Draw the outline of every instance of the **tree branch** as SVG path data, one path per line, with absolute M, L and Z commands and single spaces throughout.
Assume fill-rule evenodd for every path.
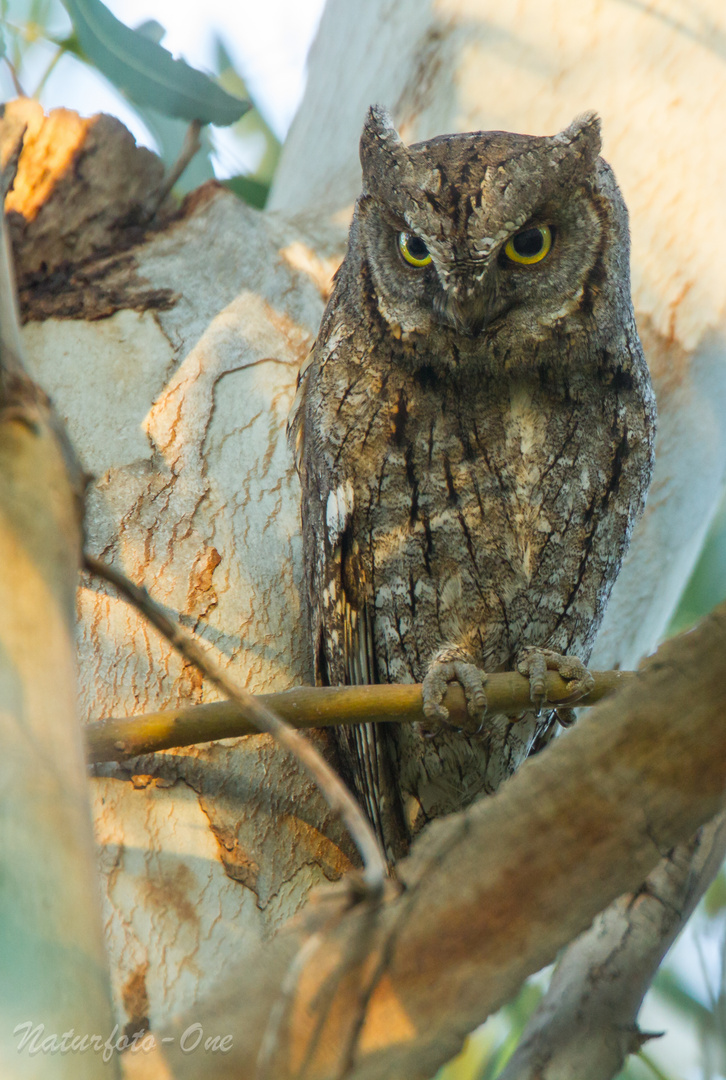
M 563 1077 L 587 1076 L 588 1080 L 609 1080 L 621 1070 L 628 1054 L 637 1052 L 646 1037 L 638 1029 L 637 1018 L 642 1001 L 663 958 L 726 857 L 726 815 L 720 814 L 685 844 L 679 845 L 664 859 L 636 892 L 621 897 L 596 919 L 593 926 L 571 944 L 558 965 L 546 994 L 527 1024 L 519 1045 L 498 1080 L 559 1080 Z
M 17 313 L 13 270 L 0 197 L 0 568 L 0 741 L 3 747 L 0 792 L 0 924 L 0 998 L 3 1002 L 0 1058 L 2 1073 L 28 1077 L 39 1071 L 57 1080 L 78 1076 L 114 1078 L 119 1070 L 117 1061 L 108 1068 L 100 1058 L 79 1062 L 64 1054 L 46 1055 L 42 1065 L 21 1044 L 28 1021 L 32 1029 L 61 1034 L 71 1028 L 87 1032 L 112 1030 L 111 995 L 97 899 L 97 879 L 88 798 L 88 786 L 76 711 L 75 642 L 75 590 L 80 554 L 83 485 L 81 471 L 47 397 L 26 373 Z
M 226 738 L 245 736 L 260 730 L 244 705 L 226 701 L 172 709 L 126 718 L 110 718 L 90 723 L 84 728 L 88 762 L 124 761 L 139 755 Z M 385 685 L 358 687 L 303 687 L 275 694 L 257 696 L 254 700 L 270 708 L 295 729 L 317 728 L 372 722 L 412 723 L 423 720 L 420 685 Z M 517 673 L 495 673 L 487 677 L 488 715 L 517 715 L 531 706 L 529 681 Z M 633 672 L 592 672 L 595 682 L 594 690 L 577 702 L 577 707 L 592 705 L 628 682 Z M 464 695 L 458 684 L 452 684 L 445 699 L 453 724 L 464 726 L 468 722 Z M 569 686 L 555 672 L 547 672 L 547 702 L 554 705 L 569 698 Z
M 361 907 L 344 912 L 331 892 L 264 947 L 264 954 L 230 974 L 214 999 L 194 1009 L 193 1020 L 234 1036 L 233 1051 L 213 1064 L 210 1080 L 253 1078 L 269 1016 L 287 979 L 284 1015 L 269 1066 L 277 1080 L 304 1075 L 307 1080 L 330 1080 L 346 1074 L 351 1080 L 429 1076 L 458 1050 L 466 1034 L 514 994 L 526 977 L 546 964 L 615 897 L 637 888 L 667 850 L 687 840 L 722 808 L 726 781 L 726 681 L 722 676 L 726 634 L 726 603 L 691 632 L 664 644 L 630 684 L 523 766 L 496 795 L 429 827 L 399 867 L 404 892 L 377 909 Z M 179 1050 L 178 1037 L 192 1017 L 184 1017 L 160 1034 L 173 1040 L 164 1046 L 165 1064 L 177 1080 L 197 1075 L 198 1066 Z M 292 988 L 287 974 L 312 932 L 320 935 L 317 947 L 303 955 Z
M 181 655 L 184 659 L 196 666 L 204 676 L 238 707 L 257 731 L 268 733 L 302 765 L 317 784 L 332 810 L 342 820 L 359 852 L 363 865 L 363 882 L 369 897 L 376 897 L 381 894 L 387 873 L 386 861 L 370 824 L 345 784 L 312 743 L 282 719 L 265 703 L 234 683 L 208 655 L 196 639 L 151 598 L 146 589 L 137 586 L 118 570 L 85 552 L 84 563 L 87 570 L 109 582 L 130 604 L 143 614 Z

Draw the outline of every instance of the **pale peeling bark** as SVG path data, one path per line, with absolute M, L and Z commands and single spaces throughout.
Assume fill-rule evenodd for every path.
M 460 1047 L 466 1033 L 513 994 L 527 974 L 538 970 L 615 896 L 636 889 L 662 856 L 722 808 L 726 778 L 726 687 L 719 668 L 726 642 L 726 604 L 693 633 L 667 643 L 635 680 L 542 754 L 530 759 L 498 793 L 464 812 L 433 824 L 399 868 L 404 890 L 373 909 L 364 904 L 346 912 L 338 894 L 324 895 L 266 947 L 257 964 L 239 966 L 209 1000 L 161 1031 L 165 1065 L 176 1080 L 198 1076 L 198 1065 L 181 1049 L 180 1036 L 192 1020 L 235 1035 L 229 1054 L 207 1062 L 206 1080 L 303 1077 L 307 1080 L 388 1080 L 391 1076 L 423 1080 Z M 688 902 L 688 890 L 675 877 L 659 883 L 663 900 Z M 149 1063 L 127 1062 L 130 1078 Z M 692 678 L 696 676 L 701 691 L 694 701 Z M 697 859 L 709 856 L 696 845 Z
M 52 117 L 54 159 L 40 158 L 52 175 L 41 204 L 15 199 L 14 232 L 26 240 L 18 248 L 27 317 L 24 335 L 31 369 L 56 402 L 91 480 L 87 494 L 86 541 L 91 552 L 116 563 L 201 634 L 216 657 L 248 689 L 271 692 L 309 681 L 310 667 L 297 589 L 300 567 L 298 486 L 286 445 L 285 423 L 299 365 L 312 343 L 335 261 L 315 253 L 296 231 L 250 209 L 213 184 L 187 205 L 186 213 L 140 246 L 141 226 L 124 233 L 108 207 L 107 170 L 141 208 L 159 182 L 145 151 L 129 153 L 127 133 L 114 123 L 79 123 L 71 114 L 67 129 Z M 119 1024 L 131 1034 L 189 1004 L 214 984 L 231 956 L 245 957 L 299 907 L 312 885 L 347 870 L 350 850 L 312 782 L 264 736 L 107 767 L 93 783 L 106 926 Z M 139 616 L 97 582 L 84 579 L 78 597 L 81 710 L 86 720 L 217 698 Z M 75 206 L 78 177 L 83 179 L 76 229 L 54 248 L 57 268 L 49 289 L 31 287 L 39 218 L 54 220 L 53 198 Z M 81 264 L 72 262 L 84 218 L 95 219 L 99 203 L 105 224 L 97 250 L 85 247 Z M 18 125 L 9 109 L 1 146 L 17 156 Z M 28 153 L 50 143 L 31 109 Z M 133 218 L 134 206 L 122 203 L 117 210 L 123 221 Z M 47 310 L 96 319 L 45 318 Z M 22 150 L 18 169 L 33 192 Z
M 80 474 L 45 397 L 23 372 L 4 228 L 0 230 L 0 573 L 0 837 L 0 999 L 3 1008 L 0 1035 L 0 1075 L 20 1080 L 112 1077 L 118 1074 L 117 1063 L 104 1064 L 102 1048 L 112 1029 L 110 994 L 97 900 L 97 887 L 83 746 L 77 720 L 74 645 L 74 593 L 80 554 Z M 71 1056 L 57 1052 L 64 1034 L 70 1042 L 74 1034 L 100 1037 L 102 1047 Z
M 298 365 L 310 344 L 321 296 L 306 276 L 291 269 L 281 251 L 290 242 L 230 196 L 220 193 L 189 219 L 139 253 L 139 273 L 171 288 L 183 298 L 171 312 L 143 316 L 156 334 L 155 354 L 144 356 L 144 384 L 157 383 L 146 399 L 135 390 L 107 397 L 112 376 L 98 383 L 99 398 L 87 404 L 114 431 L 142 432 L 144 447 L 123 454 L 97 478 L 89 497 L 89 548 L 114 562 L 202 633 L 222 663 L 251 691 L 285 689 L 308 678 L 307 657 L 296 587 L 299 565 L 296 479 L 287 456 L 284 427 Z M 350 864 L 325 834 L 331 816 L 312 783 L 264 737 L 135 762 L 143 790 L 134 791 L 130 768 L 117 770 L 97 784 L 97 835 L 107 859 L 107 930 L 117 959 L 116 986 L 128 1020 L 139 1027 L 191 1002 L 215 980 L 231 953 L 243 956 L 298 908 L 309 888 L 323 876 L 335 877 Z M 138 616 L 88 582 L 80 593 L 83 700 L 87 717 L 205 700 L 212 695 Z M 122 333 L 108 352 L 90 325 L 73 325 L 86 335 L 73 352 L 90 354 L 96 363 L 125 365 L 137 339 Z M 78 446 L 85 461 L 93 462 L 97 448 L 90 440 Z M 51 382 L 63 408 L 60 382 L 57 368 Z M 278 299 L 267 305 L 265 288 Z M 309 326 L 301 321 L 307 302 Z
M 697 833 L 690 843 L 677 846 L 635 893 L 627 893 L 596 918 L 591 928 L 568 948 L 556 970 L 545 997 L 529 1021 L 521 1041 L 498 1080 L 596 1080 L 608 1080 L 620 1071 L 628 1054 L 637 1052 L 643 1041 L 636 1022 L 641 1003 L 663 957 L 726 857 L 726 818 L 721 814 Z

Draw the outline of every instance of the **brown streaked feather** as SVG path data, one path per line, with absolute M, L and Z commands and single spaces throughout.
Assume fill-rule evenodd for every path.
M 303 532 L 317 679 L 332 683 L 421 682 L 440 648 L 454 646 L 486 671 L 511 667 L 522 648 L 549 649 L 587 662 L 607 601 L 644 502 L 652 470 L 656 408 L 629 298 L 627 213 L 609 167 L 599 157 L 599 122 L 587 115 L 553 138 L 487 132 L 450 135 L 406 148 L 380 109 L 371 111 L 361 143 L 365 187 L 356 207 L 347 248 L 313 353 L 302 373 L 292 426 L 303 491 Z M 550 719 L 489 717 L 484 733 L 396 724 L 335 732 L 343 768 L 393 859 L 428 820 L 464 807 L 502 783 L 551 733 Z M 513 266 L 505 251 L 519 230 L 546 223 L 554 240 L 542 265 Z M 420 272 L 403 263 L 397 230 L 417 234 L 432 258 Z

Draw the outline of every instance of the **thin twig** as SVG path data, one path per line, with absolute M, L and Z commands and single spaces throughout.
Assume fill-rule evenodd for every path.
M 26 97 L 26 95 L 21 84 L 20 84 L 16 69 L 13 63 L 12 63 L 7 55 L 2 57 L 9 71 L 17 97 Z
M 2 349 L 2 367 L 8 373 L 18 374 L 22 367 L 23 346 L 20 331 L 20 323 L 13 257 L 4 212 L 5 191 L 0 189 L 0 211 L 2 218 L 0 225 L 0 345 Z
M 157 192 L 149 209 L 148 216 L 149 220 L 154 217 L 160 207 L 197 152 L 201 149 L 200 133 L 202 126 L 202 121 L 192 120 L 187 129 L 181 150 L 176 161 L 169 171 Z
M 191 705 L 125 718 L 108 718 L 88 724 L 84 729 L 88 762 L 124 761 L 144 754 L 221 739 L 241 737 L 256 733 L 258 729 L 244 707 L 228 701 Z M 411 723 L 424 721 L 420 685 L 383 685 L 350 687 L 302 687 L 274 694 L 260 695 L 255 698 L 296 729 L 388 722 Z M 517 673 L 495 673 L 487 677 L 488 715 L 515 715 L 523 713 L 529 705 L 529 681 Z M 578 708 L 593 705 L 634 677 L 632 672 L 592 672 L 595 688 L 577 703 Z M 467 724 L 466 703 L 459 684 L 451 684 L 444 701 L 453 723 L 463 727 Z M 569 696 L 569 686 L 555 672 L 547 672 L 547 702 L 554 706 Z
M 245 690 L 234 685 L 224 672 L 211 660 L 193 637 L 176 623 L 149 595 L 146 589 L 138 587 L 116 569 L 85 553 L 84 562 L 86 569 L 112 584 L 126 600 L 145 616 L 186 660 L 195 665 L 210 682 L 242 709 L 258 731 L 269 733 L 303 765 L 317 784 L 332 810 L 340 816 L 358 849 L 364 866 L 363 881 L 370 896 L 380 896 L 387 873 L 386 863 L 373 831 L 359 806 L 334 770 L 307 739 L 278 716 L 265 704 Z
M 32 96 L 34 100 L 38 101 L 47 81 L 62 57 L 66 55 L 67 50 L 63 47 L 59 46 L 47 66 L 36 86 Z

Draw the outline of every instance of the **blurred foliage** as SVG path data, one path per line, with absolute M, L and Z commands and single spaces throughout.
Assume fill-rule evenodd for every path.
M 265 185 L 269 188 L 280 157 L 281 145 L 258 108 L 253 108 L 245 116 L 235 127 L 239 136 L 245 138 L 254 138 L 261 142 L 264 148 L 254 175 L 254 181 L 259 185 Z M 246 82 L 235 68 L 233 61 L 221 39 L 217 36 L 215 41 L 216 63 L 220 84 L 239 98 L 251 99 Z M 252 180 L 251 177 L 232 178 L 232 180 L 241 179 Z
M 697 918 L 700 923 L 696 938 L 696 953 L 708 952 L 713 967 L 714 939 L 720 954 L 717 988 L 710 987 L 707 1004 L 688 987 L 683 977 L 666 962 L 657 975 L 649 995 L 664 1004 L 680 1028 L 694 1032 L 700 1052 L 700 1060 L 689 1077 L 699 1077 L 703 1080 L 722 1080 L 726 1075 L 726 873 L 722 870 L 702 901 Z M 433 1080 L 496 1080 L 518 1044 L 528 1019 L 539 1003 L 548 982 L 550 968 L 527 982 L 515 1000 L 468 1037 L 460 1054 L 438 1072 Z M 646 1043 L 640 1053 L 630 1058 L 615 1080 L 684 1080 L 680 1073 L 668 1072 L 658 1051 L 658 1032 L 653 1032 L 653 1040 Z
M 143 32 L 129 28 L 114 16 L 100 0 L 63 0 L 85 59 L 102 73 L 136 106 L 147 107 L 152 106 L 163 115 L 185 120 L 226 126 L 236 121 L 249 110 L 249 103 L 227 93 L 217 82 L 180 59 L 175 59 L 159 44 L 161 25 L 155 22 L 153 35 Z
M 673 1076 L 664 1072 L 647 1052 L 641 1051 L 618 1076 L 615 1080 L 676 1080 Z
M 216 41 L 216 70 L 211 77 L 172 57 L 160 44 L 166 31 L 158 22 L 150 19 L 134 30 L 124 25 L 98 0 L 5 0 L 0 0 L 0 61 L 10 75 L 15 94 L 27 94 L 41 101 L 48 79 L 59 63 L 84 63 L 108 80 L 136 113 L 155 140 L 159 154 L 168 170 L 179 157 L 190 120 L 197 119 L 206 124 L 231 126 L 232 142 L 225 141 L 225 157 L 234 159 L 252 145 L 260 161 L 252 170 L 227 178 L 224 183 L 241 198 L 257 208 L 264 206 L 280 151 L 279 142 L 249 94 L 244 79 L 236 70 L 223 41 Z M 202 146 L 174 188 L 180 196 L 214 176 L 212 160 L 218 148 L 214 127 L 204 126 L 200 136 Z
M 683 594 L 668 631 L 669 635 L 678 633 L 686 630 L 726 598 L 726 500 L 724 500 L 711 525 L 698 560 Z
M 517 1045 L 527 1021 L 541 999 L 549 977 L 549 969 L 524 984 L 515 999 L 468 1037 L 460 1054 L 438 1072 L 434 1080 L 494 1080 L 503 1069 Z
M 706 915 L 712 919 L 718 916 L 726 916 L 726 872 L 723 868 L 705 894 L 703 901 L 703 908 Z

